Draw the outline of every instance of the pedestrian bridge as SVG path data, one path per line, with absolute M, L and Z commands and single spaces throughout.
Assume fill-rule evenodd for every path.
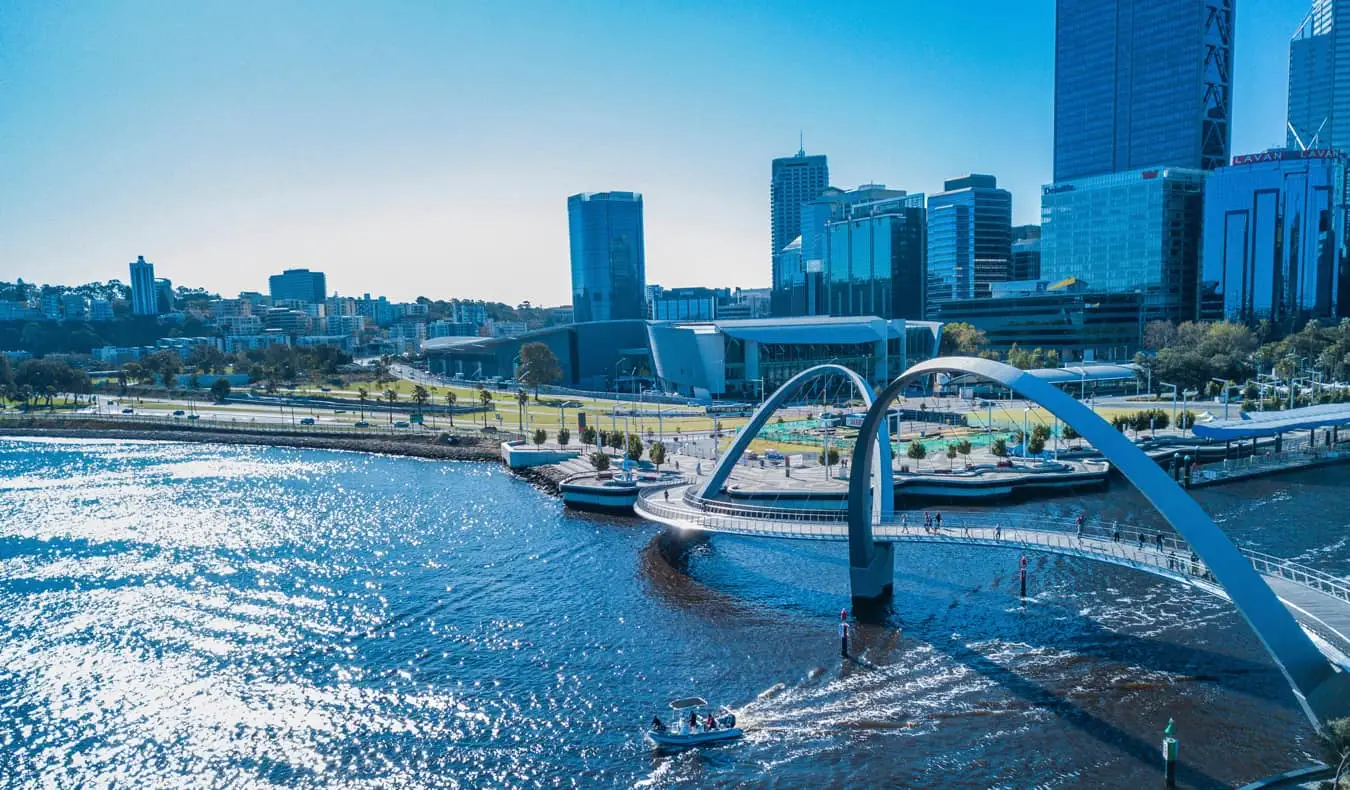
M 1173 535 L 1121 525 L 1085 521 L 1081 528 L 1076 520 L 988 512 L 944 511 L 940 522 L 925 526 L 923 514 L 902 512 L 873 522 L 874 539 L 891 543 L 927 543 L 1004 548 L 1076 557 L 1127 567 L 1186 584 L 1230 601 L 1229 597 L 1202 560 L 1188 544 Z M 688 482 L 665 490 L 647 489 L 634 506 L 641 517 L 681 530 L 757 537 L 844 542 L 849 539 L 847 512 L 747 506 L 699 497 L 698 486 Z M 1254 550 L 1239 549 L 1285 607 L 1304 628 L 1317 637 L 1316 644 L 1330 660 L 1345 664 L 1350 656 L 1350 582 L 1318 570 Z
M 847 540 L 851 591 L 856 602 L 883 601 L 892 595 L 894 548 L 898 542 L 941 542 L 1012 547 L 1084 557 L 1123 565 L 1205 588 L 1230 600 L 1250 625 L 1288 681 L 1310 721 L 1321 731 L 1326 721 L 1350 714 L 1350 675 L 1341 658 L 1327 660 L 1350 632 L 1350 598 L 1345 581 L 1276 558 L 1240 551 L 1217 526 L 1201 506 L 1142 451 L 1098 415 L 1065 392 L 1035 376 L 994 360 L 947 356 L 916 364 L 876 393 L 857 374 L 832 364 L 806 370 L 789 380 L 758 409 L 705 482 L 678 492 L 673 504 L 648 493 L 634 507 L 641 516 L 679 528 L 771 537 Z M 907 523 L 905 514 L 895 515 L 889 439 L 885 433 L 889 405 L 912 385 L 946 374 L 971 375 L 1000 384 L 1047 409 L 1105 456 L 1151 503 L 1182 540 L 1154 536 L 1153 546 L 1135 536 L 1133 547 L 1124 535 L 1076 534 L 1049 520 L 1004 525 L 991 516 L 961 524 L 945 522 L 940 529 Z M 846 512 L 792 511 L 773 508 L 763 512 L 720 500 L 731 469 L 773 412 L 814 379 L 827 375 L 845 375 L 868 406 L 853 446 Z

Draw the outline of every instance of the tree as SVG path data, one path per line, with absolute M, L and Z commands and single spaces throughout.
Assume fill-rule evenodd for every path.
M 824 465 L 830 466 L 837 465 L 840 458 L 840 454 L 838 449 L 834 447 L 830 447 L 827 452 L 823 447 L 818 457 L 818 462 Z
M 559 429 L 557 433 L 557 440 L 560 446 L 564 447 L 569 444 L 571 437 L 569 429 L 564 426 Z
M 1062 436 L 1066 441 L 1080 438 L 1080 435 L 1072 425 L 1065 424 L 1062 430 Z
M 430 399 L 430 395 L 427 389 L 422 384 L 418 384 L 413 387 L 412 398 L 417 406 L 418 413 L 421 414 L 424 406 Z
M 942 330 L 942 335 L 939 348 L 939 356 L 976 356 L 986 342 L 985 333 L 968 323 L 954 322 L 945 325 Z
M 660 441 L 656 441 L 651 444 L 648 450 L 648 454 L 651 460 L 656 467 L 658 472 L 666 457 L 666 449 L 664 443 Z
M 533 442 L 537 447 L 541 447 L 547 440 L 547 433 L 543 428 L 539 428 L 534 431 L 532 436 Z
M 563 373 L 558 360 L 551 348 L 542 342 L 530 342 L 522 345 L 518 356 L 519 366 L 518 378 L 525 385 L 534 388 L 536 402 L 538 402 L 540 386 L 550 385 L 562 379 Z
M 962 440 L 956 444 L 957 452 L 965 458 L 967 465 L 969 462 L 969 457 L 973 448 L 972 443 L 968 440 Z
M 636 462 L 641 459 L 644 449 L 644 442 L 638 434 L 628 434 L 627 439 L 626 459 Z
M 453 411 L 457 401 L 457 395 L 453 390 L 448 390 L 445 394 L 445 399 L 448 411 L 450 426 L 453 427 L 454 411 Z
M 1027 446 L 1029 454 L 1034 455 L 1038 455 L 1045 451 L 1045 439 L 1037 435 L 1033 434 Z
M 608 454 L 600 450 L 591 453 L 590 460 L 597 472 L 604 472 L 610 467 L 610 458 Z
M 392 427 L 393 422 L 392 418 L 393 412 L 393 406 L 398 397 L 398 392 L 391 388 L 384 391 L 384 398 L 389 402 L 389 423 Z
M 626 439 L 624 434 L 619 431 L 611 431 L 608 436 L 609 441 L 609 445 L 612 449 L 619 450 L 624 448 Z
M 1008 457 L 1009 453 L 1006 440 L 1002 437 L 998 437 L 991 443 L 991 453 L 997 457 L 1004 458 Z
M 361 421 L 364 421 L 364 408 L 368 398 L 369 394 L 367 390 L 363 388 L 358 388 L 358 399 L 361 418 L 360 416 Z
M 927 448 L 922 442 L 916 441 L 911 441 L 908 446 L 907 451 L 907 456 L 912 459 L 919 460 L 926 458 L 927 454 Z
M 518 403 L 518 429 L 523 430 L 524 414 L 526 405 L 528 401 L 528 395 L 524 389 L 519 389 L 516 395 L 516 399 Z
M 957 446 L 953 443 L 948 443 L 946 450 L 946 455 L 949 460 L 949 469 L 954 467 L 954 461 L 959 452 Z
M 222 403 L 229 397 L 231 390 L 231 386 L 229 381 L 222 377 L 212 383 L 210 390 L 212 398 L 218 403 Z
M 491 408 L 493 400 L 493 394 L 487 390 L 485 385 L 480 384 L 478 395 L 479 400 L 483 410 L 483 414 L 484 426 L 487 427 L 487 411 Z
M 580 438 L 584 446 L 597 444 L 597 431 L 593 426 L 587 425 L 580 431 Z

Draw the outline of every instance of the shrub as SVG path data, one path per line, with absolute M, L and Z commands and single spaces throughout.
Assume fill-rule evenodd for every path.
M 557 440 L 560 446 L 566 446 L 570 441 L 571 436 L 569 428 L 563 427 L 557 431 Z
M 1006 439 L 1001 437 L 995 439 L 991 446 L 991 451 L 994 456 L 1006 458 L 1009 454 Z
M 831 447 L 828 451 L 828 465 L 837 465 L 839 461 L 840 455 L 837 448 Z M 823 448 L 819 455 L 818 460 L 822 465 L 827 464 L 827 453 Z
M 542 446 L 547 440 L 547 436 L 546 432 L 542 427 L 534 430 L 532 437 L 533 443 L 537 446 Z
M 610 466 L 610 459 L 609 455 L 601 451 L 591 453 L 590 460 L 596 471 L 601 472 L 607 471 Z
M 927 457 L 927 451 L 926 446 L 921 442 L 913 441 L 908 444 L 907 455 L 908 457 L 915 460 L 921 460 Z

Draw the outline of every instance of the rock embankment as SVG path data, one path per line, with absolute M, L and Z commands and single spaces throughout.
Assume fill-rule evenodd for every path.
M 26 436 L 177 441 L 357 451 L 433 459 L 482 461 L 500 459 L 499 438 L 456 435 L 452 444 L 448 435 L 428 431 L 398 435 L 354 435 L 350 432 L 294 431 L 283 429 L 199 426 L 189 427 L 172 423 L 131 425 L 113 420 L 51 418 L 26 419 L 12 423 L 0 423 L 0 436 Z

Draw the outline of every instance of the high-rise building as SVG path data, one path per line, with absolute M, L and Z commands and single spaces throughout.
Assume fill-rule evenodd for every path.
M 1227 164 L 1230 148 L 1234 19 L 1236 0 L 1056 0 L 1054 151 L 1054 182 L 1060 182 L 1147 167 L 1177 167 L 1208 170 Z
M 157 310 L 159 314 L 163 314 L 173 312 L 175 305 L 174 289 L 170 280 L 165 278 L 156 278 L 154 282 L 156 305 Z
M 130 263 L 130 283 L 132 298 L 132 314 L 137 315 L 155 315 L 159 314 L 157 293 L 155 287 L 154 269 L 152 263 L 146 262 L 143 256 L 138 256 L 137 261 Z
M 615 191 L 571 195 L 568 200 L 572 292 L 575 318 L 579 322 L 646 318 L 645 264 L 642 197 L 640 193 Z
M 803 234 L 802 225 L 802 207 L 804 203 L 814 200 L 827 190 L 829 183 L 828 164 L 826 155 L 807 155 L 803 147 L 792 157 L 775 158 L 772 162 L 770 191 L 771 283 L 776 291 L 772 310 L 777 314 L 786 314 L 786 294 L 777 287 L 785 278 L 779 271 L 779 255 L 787 245 Z
M 306 268 L 284 270 L 282 274 L 269 277 L 269 287 L 271 299 L 275 303 L 280 300 L 292 300 L 320 304 L 325 303 L 326 289 L 326 278 L 322 272 L 312 272 Z
M 1024 225 L 1012 227 L 1012 260 L 1009 275 L 1009 281 L 1035 281 L 1040 279 L 1041 246 L 1039 225 Z
M 1043 186 L 1042 193 L 1041 279 L 1055 284 L 1073 277 L 1092 290 L 1111 293 L 1140 292 L 1146 320 L 1162 319 L 1177 322 L 1194 319 L 1197 311 L 1198 265 L 1204 171 L 1174 168 L 1137 170 Z
M 847 191 L 828 186 L 819 196 L 802 204 L 800 214 L 801 235 L 788 243 L 775 262 L 775 278 L 770 306 L 776 316 L 797 316 L 825 314 L 822 300 L 821 280 L 828 251 L 825 228 L 829 222 L 844 219 L 848 206 L 905 196 L 905 190 L 893 190 L 879 184 L 866 184 Z
M 972 174 L 964 177 L 945 181 L 944 191 L 928 197 L 927 272 L 927 295 L 930 313 L 932 304 L 945 300 L 989 297 L 992 283 L 1008 280 L 1011 257 L 1011 194 L 1006 190 L 998 188 L 995 176 Z
M 1339 319 L 1350 315 L 1350 256 L 1347 252 L 1347 194 L 1350 157 L 1341 152 L 1323 149 L 1274 151 L 1234 158 L 1233 165 L 1214 171 L 1207 179 L 1204 201 L 1204 231 L 1201 278 L 1201 316 L 1253 323 L 1267 319 L 1285 331 L 1297 330 L 1308 318 Z
M 1287 134 L 1287 147 L 1295 149 L 1350 149 L 1350 3 L 1345 0 L 1313 0 L 1310 10 L 1290 41 Z
M 924 194 L 916 193 L 869 202 L 841 206 L 841 218 L 828 224 L 826 230 L 828 252 L 822 271 L 822 313 L 833 316 L 875 316 L 886 319 L 922 319 L 925 306 L 926 215 Z

